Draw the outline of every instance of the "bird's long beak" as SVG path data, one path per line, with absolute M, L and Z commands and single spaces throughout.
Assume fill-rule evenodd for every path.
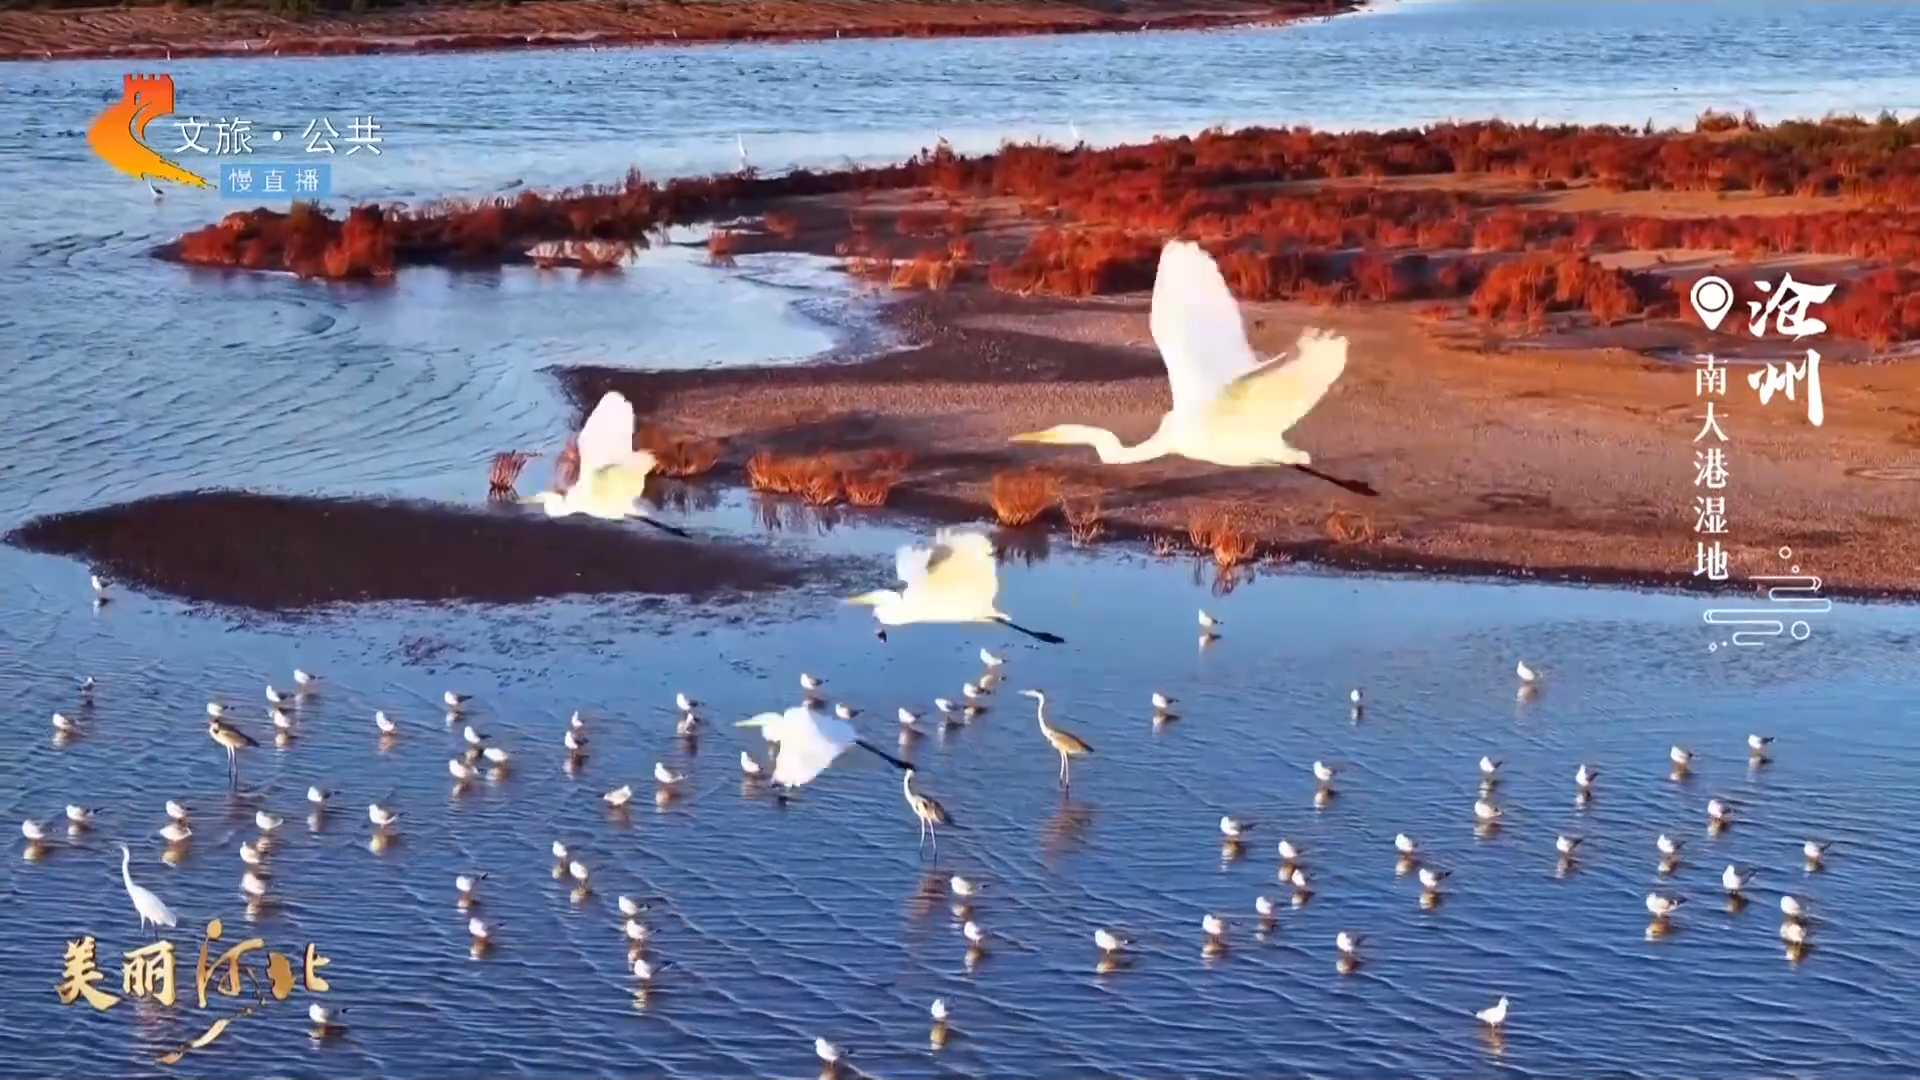
M 875 606 L 883 602 L 893 594 L 888 590 L 876 590 L 850 597 L 844 602 L 849 605 L 866 606 Z
M 1028 443 L 1051 444 L 1057 441 L 1054 433 L 1050 429 L 1016 434 L 1009 437 L 1008 441 L 1015 443 Z
M 752 718 L 736 722 L 736 727 L 750 727 L 763 728 L 768 725 L 771 721 L 764 718 Z

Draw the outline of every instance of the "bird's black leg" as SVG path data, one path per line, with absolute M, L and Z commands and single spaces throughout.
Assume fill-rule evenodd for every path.
M 872 753 L 891 764 L 898 769 L 905 771 L 915 768 L 912 764 L 881 750 L 864 740 L 856 739 L 855 744 Z
M 1006 618 L 1000 618 L 995 620 L 1008 628 L 1037 640 L 1051 644 L 1062 644 L 1066 642 L 1064 638 L 1052 633 L 1033 629 L 1017 624 Z

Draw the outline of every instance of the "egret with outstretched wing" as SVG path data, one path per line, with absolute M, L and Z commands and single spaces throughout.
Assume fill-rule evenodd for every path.
M 861 739 L 853 725 L 803 703 L 781 712 L 766 712 L 740 722 L 736 726 L 760 728 L 768 742 L 777 746 L 771 780 L 776 785 L 789 788 L 802 786 L 812 781 L 848 750 L 857 745 L 900 769 L 911 769 L 910 764 L 879 749 Z
M 657 465 L 652 453 L 634 449 L 635 415 L 631 403 L 619 392 L 609 392 L 601 398 L 569 449 L 578 454 L 578 477 L 562 491 L 542 491 L 521 501 L 542 506 L 551 518 L 581 514 L 608 520 L 638 519 L 681 536 L 685 532 L 651 518 L 639 506 L 647 478 Z
M 1065 424 L 1013 436 L 1013 442 L 1092 446 L 1103 464 L 1126 464 L 1172 455 L 1232 467 L 1311 464 L 1310 454 L 1288 444 L 1284 435 L 1318 404 L 1346 368 L 1348 339 L 1313 329 L 1302 331 L 1292 358 L 1257 359 L 1248 341 L 1237 305 L 1212 257 L 1191 241 L 1171 241 L 1162 249 L 1151 305 L 1150 330 L 1166 366 L 1173 404 L 1152 436 L 1133 446 L 1124 446 L 1112 431 L 1087 425 Z
M 1060 644 L 1064 638 L 1017 624 L 993 605 L 998 591 L 997 571 L 991 539 L 982 532 L 939 530 L 931 547 L 903 546 L 896 552 L 896 574 L 905 587 L 901 590 L 875 590 L 850 598 L 847 603 L 872 607 L 877 621 L 883 626 L 934 623 L 995 622 L 1044 642 Z

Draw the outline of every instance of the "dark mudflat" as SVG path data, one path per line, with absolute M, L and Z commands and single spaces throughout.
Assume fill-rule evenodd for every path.
M 751 546 L 702 538 L 679 540 L 646 526 L 578 520 L 554 521 L 511 504 L 481 509 L 418 502 L 290 497 L 233 491 L 197 491 L 36 518 L 5 536 L 8 543 L 25 549 L 83 559 L 112 579 L 189 599 L 271 610 L 385 600 L 515 602 L 583 592 L 676 595 L 705 600 L 794 586 L 805 578 L 804 568 Z

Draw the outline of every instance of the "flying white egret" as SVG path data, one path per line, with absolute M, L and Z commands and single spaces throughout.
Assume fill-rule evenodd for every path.
M 1493 1006 L 1480 1010 L 1475 1014 L 1477 1019 L 1492 1028 L 1497 1029 L 1503 1025 L 1507 1018 L 1509 1007 L 1509 999 L 1503 994 Z
M 477 731 L 472 725 L 468 724 L 464 726 L 462 734 L 463 740 L 471 747 L 480 747 L 486 740 L 488 736 Z
M 1021 694 L 1036 699 L 1036 717 L 1040 732 L 1058 754 L 1060 760 L 1059 781 L 1062 787 L 1070 787 L 1070 758 L 1093 753 L 1095 748 L 1076 735 L 1068 731 L 1050 726 L 1045 717 L 1046 695 L 1040 690 L 1021 690 Z
M 993 605 L 999 588 L 991 538 L 980 532 L 946 529 L 938 530 L 931 546 L 904 545 L 896 551 L 895 574 L 905 587 L 902 591 L 875 590 L 849 598 L 847 603 L 871 607 L 881 626 L 898 626 L 922 623 L 958 623 L 995 622 L 1040 641 L 1057 644 L 1065 640 L 1057 635 L 1019 625 Z
M 126 844 L 120 844 L 123 853 L 122 874 L 124 887 L 140 919 L 140 924 L 143 931 L 149 926 L 173 928 L 177 920 L 174 912 L 152 891 L 134 882 L 130 874 L 130 850 Z
M 1172 454 L 1224 466 L 1309 465 L 1311 455 L 1288 444 L 1284 436 L 1320 402 L 1347 365 L 1348 339 L 1310 329 L 1301 333 L 1292 360 L 1259 359 L 1248 342 L 1238 306 L 1212 258 L 1195 243 L 1172 240 L 1161 252 L 1151 305 L 1150 330 L 1166 366 L 1173 405 L 1151 437 L 1129 448 L 1107 429 L 1070 423 L 1011 437 L 1013 442 L 1093 446 L 1102 464 L 1136 463 Z
M 648 516 L 639 506 L 647 477 L 657 466 L 653 453 L 634 449 L 635 415 L 631 403 L 619 392 L 605 393 L 581 428 L 575 442 L 579 456 L 579 477 L 562 491 L 541 491 L 520 501 L 542 507 L 550 518 L 581 514 L 608 520 L 638 519 L 670 533 L 686 537 L 686 532 Z
M 176 821 L 186 821 L 190 815 L 190 808 L 176 800 L 168 799 L 165 804 L 164 809 L 169 819 Z
M 863 711 L 841 702 L 833 705 L 833 712 L 836 717 L 844 721 L 852 721 Z
M 804 692 L 811 692 L 818 691 L 826 685 L 826 680 L 817 677 L 805 672 L 801 672 L 798 681 Z
M 778 746 L 771 778 L 774 784 L 787 788 L 803 786 L 813 780 L 847 750 L 857 746 L 902 770 L 911 770 L 912 764 L 891 755 L 860 738 L 852 724 L 826 714 L 808 704 L 801 704 L 779 712 L 766 712 L 740 722 L 735 726 L 760 728 L 767 741 Z
M 904 727 L 912 727 L 920 717 L 921 714 L 916 713 L 903 706 L 897 709 L 896 717 L 900 725 Z

